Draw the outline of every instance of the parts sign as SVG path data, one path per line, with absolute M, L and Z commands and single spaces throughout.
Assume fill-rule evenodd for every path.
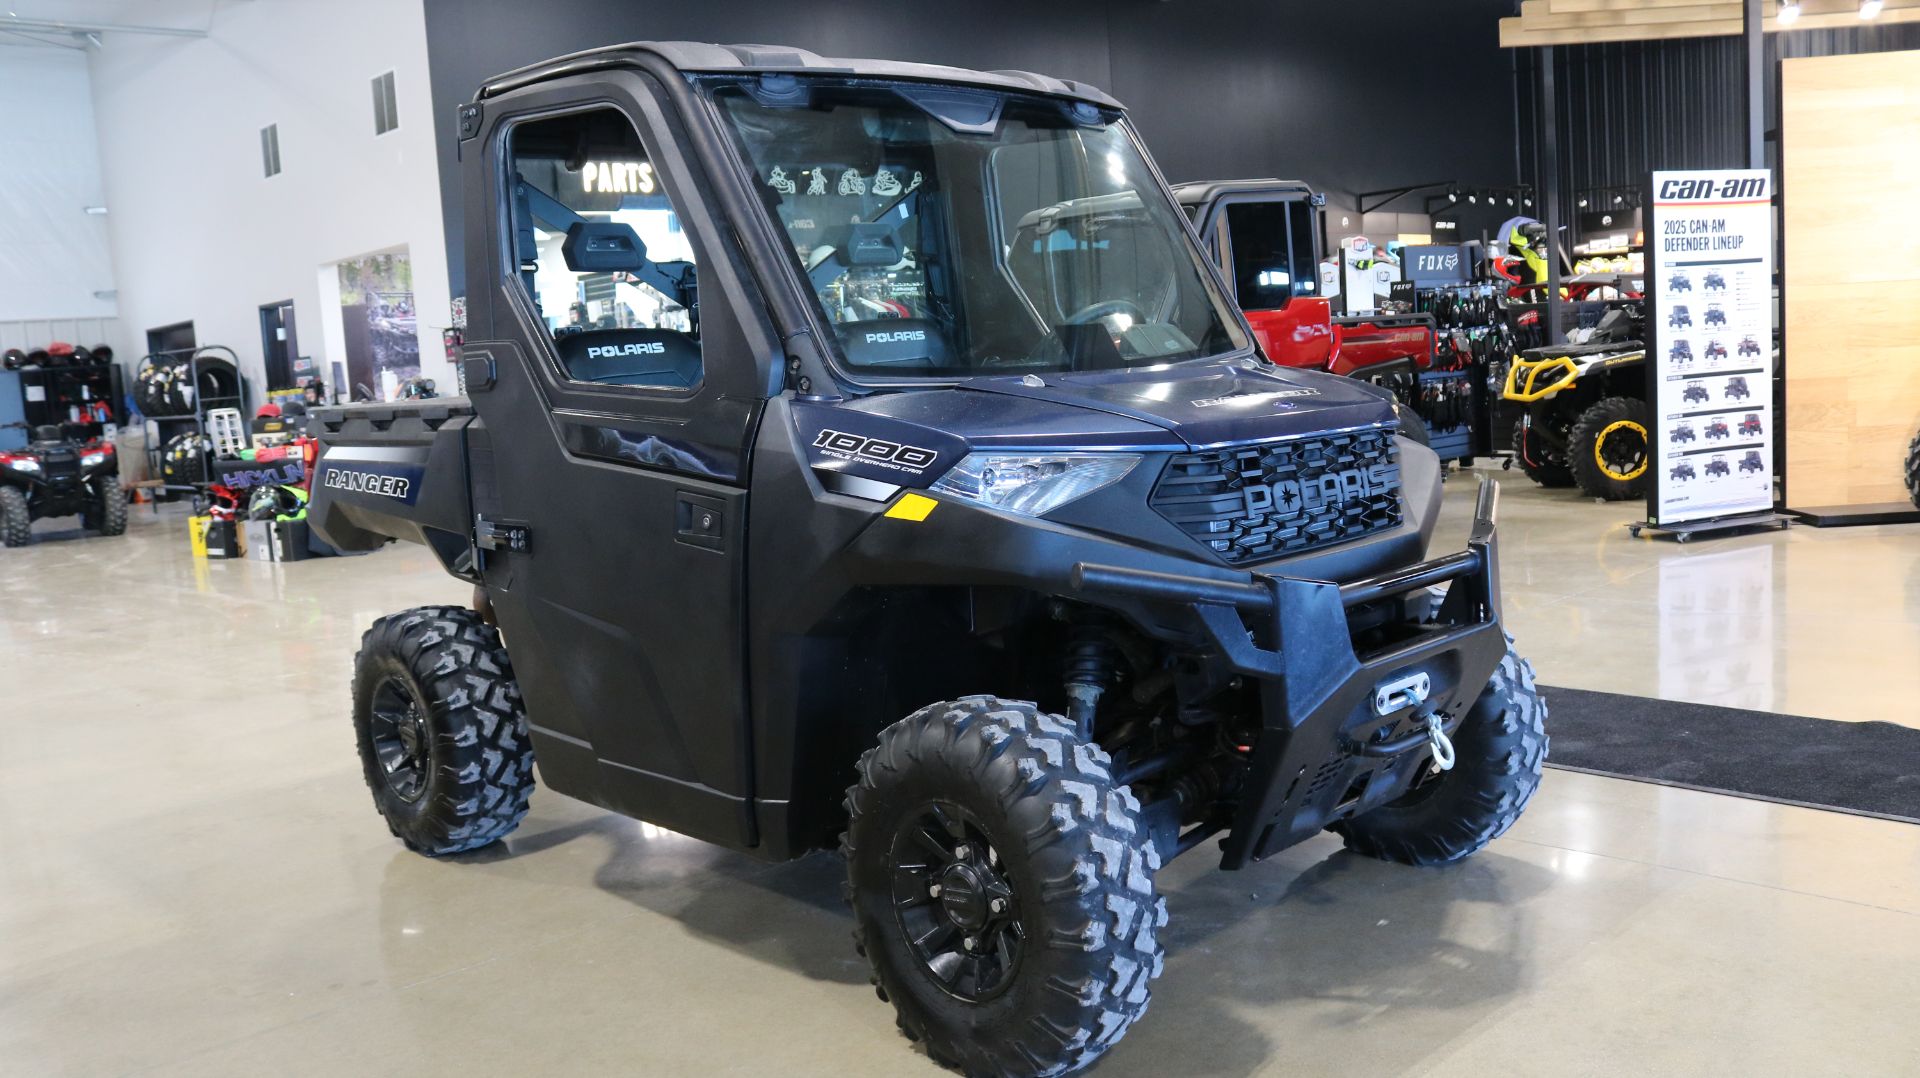
M 1649 403 L 1655 426 L 1648 439 L 1656 455 L 1654 480 L 1648 487 L 1648 524 L 1666 525 L 1769 510 L 1773 508 L 1773 249 L 1772 177 L 1766 169 L 1653 172 L 1647 238 Z

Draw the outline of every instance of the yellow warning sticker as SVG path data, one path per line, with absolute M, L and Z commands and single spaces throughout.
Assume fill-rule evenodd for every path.
M 885 513 L 886 517 L 917 522 L 924 521 L 939 503 L 935 499 L 916 493 L 909 492 L 902 495 Z

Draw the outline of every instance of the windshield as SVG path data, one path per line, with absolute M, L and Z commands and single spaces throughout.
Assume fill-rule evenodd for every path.
M 1055 99 L 949 87 L 813 79 L 704 78 L 836 335 L 844 363 L 855 375 L 887 379 L 1110 369 L 1189 360 L 1248 347 L 1242 331 L 1202 267 L 1201 254 L 1115 112 Z

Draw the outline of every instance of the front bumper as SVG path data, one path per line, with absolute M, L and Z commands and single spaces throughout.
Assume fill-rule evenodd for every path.
M 1183 607 L 1196 619 L 1218 660 L 1234 673 L 1259 680 L 1262 732 L 1249 753 L 1247 770 L 1222 847 L 1222 868 L 1235 869 L 1311 837 L 1326 826 L 1400 797 L 1428 764 L 1432 749 L 1424 733 L 1429 713 L 1437 713 L 1449 731 L 1459 726 L 1507 650 L 1499 615 L 1496 540 L 1497 484 L 1482 477 L 1467 549 L 1344 584 L 1259 574 L 1228 581 L 1094 565 L 1076 564 L 1072 581 L 1080 592 Z M 1397 627 L 1392 643 L 1376 647 L 1357 646 L 1347 611 L 1443 583 L 1450 585 L 1433 619 Z M 1376 690 L 1421 676 L 1430 687 L 1422 700 L 1403 698 L 1376 703 Z

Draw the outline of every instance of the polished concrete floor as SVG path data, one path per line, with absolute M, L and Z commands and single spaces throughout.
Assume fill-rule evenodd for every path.
M 70 539 L 43 524 L 37 546 L 0 552 L 0 1075 L 403 1075 L 547 1074 L 889 1076 L 941 1073 L 896 1033 L 850 945 L 832 857 L 768 866 L 546 793 L 503 848 L 433 863 L 400 850 L 370 809 L 345 716 L 350 656 L 367 621 L 393 609 L 466 597 L 417 547 L 285 566 L 192 561 L 181 518 L 138 511 L 124 539 Z M 1244 873 L 1219 874 L 1197 853 L 1164 871 L 1170 957 L 1149 1014 L 1097 1070 L 1101 1075 L 1920 1075 L 1920 827 L 1552 770 L 1515 831 L 1467 864 L 1421 871 L 1354 858 L 1324 836 Z M 1547 683 L 1855 718 L 1920 722 L 1920 529 L 1796 530 L 1680 546 L 1626 537 L 1631 511 L 1532 488 L 1507 482 L 1502 549 L 1510 624 Z M 1448 529 L 1464 522 L 1465 483 L 1453 483 Z

